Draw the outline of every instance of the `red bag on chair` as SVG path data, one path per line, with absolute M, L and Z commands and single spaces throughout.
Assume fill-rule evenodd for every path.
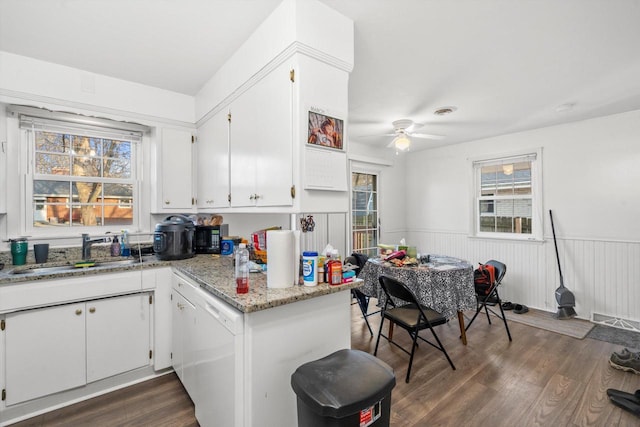
M 492 265 L 480 264 L 478 268 L 474 272 L 474 282 L 476 293 L 481 295 L 485 295 L 489 294 L 491 287 L 495 281 L 495 267 Z

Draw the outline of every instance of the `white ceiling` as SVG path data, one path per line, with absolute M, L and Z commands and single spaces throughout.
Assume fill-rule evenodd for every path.
M 412 151 L 615 113 L 640 109 L 640 0 L 320 0 L 355 21 L 355 66 L 349 84 L 349 138 L 382 147 L 390 141 L 390 137 L 365 137 L 391 132 L 391 121 L 405 117 L 426 125 L 418 132 L 446 135 L 442 140 L 414 140 Z M 281 0 L 0 0 L 0 50 L 48 61 L 187 94 L 194 95 L 217 69 L 268 15 Z M 455 114 L 437 117 L 432 113 L 441 106 L 457 106 Z M 557 112 L 559 105 L 573 104 L 570 110 Z

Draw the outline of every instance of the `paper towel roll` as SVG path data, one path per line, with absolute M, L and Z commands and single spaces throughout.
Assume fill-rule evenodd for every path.
M 298 280 L 299 256 L 295 251 L 299 251 L 299 244 L 296 237 L 297 233 L 293 231 L 285 230 L 269 230 L 267 233 L 267 258 L 268 262 L 267 273 L 267 288 L 283 288 L 290 287 L 296 284 Z

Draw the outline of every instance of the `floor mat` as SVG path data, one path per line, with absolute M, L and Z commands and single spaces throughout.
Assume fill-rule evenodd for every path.
M 589 321 L 575 318 L 562 320 L 556 319 L 556 313 L 530 308 L 527 313 L 517 314 L 512 311 L 504 311 L 508 322 L 513 321 L 553 332 L 558 333 L 580 339 L 585 338 L 590 331 L 594 328 L 595 324 Z
M 590 338 L 611 343 L 620 345 L 633 350 L 640 351 L 640 333 L 604 325 L 597 325 L 587 334 L 587 338 Z

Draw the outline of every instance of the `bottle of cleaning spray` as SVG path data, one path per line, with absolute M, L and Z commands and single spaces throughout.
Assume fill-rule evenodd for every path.
M 121 256 L 126 257 L 130 256 L 129 238 L 128 234 L 128 230 L 122 230 L 121 240 L 120 244 L 121 246 Z
M 112 257 L 116 257 L 121 255 L 121 246 L 120 244 L 117 236 L 114 236 L 113 240 L 111 244 L 110 251 Z

